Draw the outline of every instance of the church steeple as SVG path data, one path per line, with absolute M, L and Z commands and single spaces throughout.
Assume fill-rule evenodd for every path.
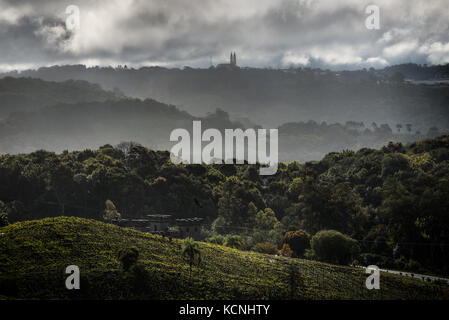
M 218 64 L 217 67 L 218 68 L 224 68 L 233 70 L 239 68 L 237 65 L 237 57 L 235 52 L 231 51 L 230 56 L 230 58 L 229 63 Z
M 235 52 L 231 52 L 230 57 L 230 65 L 236 66 L 237 63 L 236 58 L 236 54 Z

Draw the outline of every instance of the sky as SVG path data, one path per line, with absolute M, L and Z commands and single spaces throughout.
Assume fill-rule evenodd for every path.
M 0 0 L 0 71 L 20 70 L 60 64 L 84 64 L 88 66 L 126 65 L 131 67 L 150 66 L 181 67 L 185 66 L 202 67 L 228 62 L 231 50 L 237 54 L 237 63 L 241 66 L 283 68 L 293 66 L 321 67 L 336 70 L 370 67 L 379 68 L 399 63 L 438 64 L 449 63 L 449 13 L 447 0 L 278 0 L 79 0 Z M 367 5 L 376 5 L 379 9 L 379 29 L 367 28 L 366 20 L 372 21 L 372 11 L 366 12 Z M 68 6 L 76 6 L 79 10 L 79 27 L 73 28 L 77 13 Z

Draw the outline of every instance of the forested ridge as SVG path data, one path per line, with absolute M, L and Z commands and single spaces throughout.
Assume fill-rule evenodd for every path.
M 0 155 L 0 197 L 3 216 L 11 222 L 63 215 L 101 219 L 105 201 L 110 199 L 124 218 L 156 213 L 172 214 L 177 217 L 199 216 L 205 218 L 204 236 L 215 241 L 222 235 L 234 234 L 238 248 L 265 251 L 267 244 L 281 249 L 287 231 L 303 230 L 312 236 L 321 230 L 333 229 L 348 235 L 358 242 L 359 249 L 352 262 L 444 274 L 448 273 L 447 267 L 449 236 L 449 136 L 408 144 L 390 143 L 379 150 L 367 149 L 328 154 L 322 160 L 303 164 L 296 162 L 280 163 L 277 175 L 259 177 L 257 165 L 172 165 L 167 152 L 154 151 L 134 143 L 123 143 L 117 146 L 106 145 L 97 150 L 86 150 L 57 154 L 41 150 L 28 154 Z
M 176 105 L 193 115 L 200 116 L 219 108 L 229 113 L 233 118 L 245 117 L 258 124 L 275 127 L 293 119 L 322 121 L 343 123 L 348 120 L 383 123 L 388 123 L 391 127 L 397 123 L 411 123 L 417 130 L 424 131 L 433 126 L 445 129 L 449 128 L 447 108 L 449 97 L 448 85 L 419 85 L 406 82 L 404 76 L 409 79 L 447 79 L 448 66 L 422 67 L 415 65 L 399 65 L 377 70 L 334 71 L 305 67 L 282 69 L 239 68 L 231 70 L 216 68 L 203 69 L 186 67 L 182 69 L 176 68 L 148 67 L 136 68 L 112 67 L 87 67 L 83 65 L 67 65 L 47 67 L 3 74 L 12 77 L 32 77 L 53 81 L 63 81 L 71 79 L 84 80 L 99 84 L 110 91 L 118 87 L 126 96 L 154 99 L 164 103 Z
M 236 117 L 220 108 L 211 113 L 195 116 L 183 110 L 182 104 L 178 106 L 168 105 L 152 99 L 137 99 L 124 96 L 119 90 L 105 91 L 99 85 L 81 81 L 52 82 L 29 78 L 7 78 L 0 79 L 0 153 L 26 153 L 41 149 L 60 153 L 64 150 L 73 150 L 96 149 L 105 144 L 123 141 L 134 141 L 154 150 L 169 150 L 174 144 L 169 141 L 170 134 L 173 129 L 180 128 L 191 130 L 193 120 L 201 120 L 203 129 L 212 128 L 221 130 L 233 128 L 260 128 L 261 126 L 252 119 Z M 436 127 L 438 121 L 430 122 L 434 125 L 424 129 L 415 122 L 404 122 L 391 124 L 373 121 L 365 122 L 351 120 L 351 115 L 343 112 L 348 118 L 340 123 L 310 120 L 309 117 L 289 117 L 289 121 L 277 127 L 279 134 L 279 157 L 281 161 L 298 161 L 303 162 L 322 159 L 328 152 L 337 152 L 346 149 L 357 150 L 364 147 L 379 148 L 390 141 L 405 143 L 447 134 L 447 127 Z M 232 100 L 221 106 L 226 109 Z
M 123 98 L 123 94 L 119 90 L 111 91 L 104 90 L 100 85 L 81 80 L 67 80 L 62 82 L 46 81 L 40 79 L 30 78 L 18 78 L 6 77 L 0 79 L 0 118 L 6 118 L 10 113 L 14 113 L 26 111 L 34 111 L 43 107 L 54 105 L 60 103 L 67 103 L 74 104 L 84 102 L 114 100 Z

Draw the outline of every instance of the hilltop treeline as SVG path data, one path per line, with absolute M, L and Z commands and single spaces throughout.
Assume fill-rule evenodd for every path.
M 52 151 L 96 149 L 105 144 L 121 141 L 135 141 L 154 150 L 169 150 L 173 145 L 169 140 L 171 131 L 176 128 L 192 129 L 192 120 L 201 120 L 203 128 L 215 128 L 221 130 L 228 128 L 259 128 L 258 124 L 251 119 L 233 117 L 226 111 L 218 109 L 201 117 L 196 117 L 178 107 L 162 103 L 152 99 L 142 100 L 123 96 L 118 89 L 112 92 L 103 90 L 100 86 L 83 81 L 49 82 L 37 79 L 25 78 L 5 78 L 0 80 L 0 153 L 26 153 L 41 149 Z M 424 130 L 412 123 L 405 122 L 390 124 L 384 123 L 348 121 L 344 124 L 312 121 L 298 121 L 293 118 L 289 122 L 279 126 L 279 156 L 281 161 L 290 161 L 297 160 L 302 162 L 320 159 L 330 152 L 352 149 L 357 150 L 364 147 L 379 148 L 390 141 L 409 142 L 441 135 L 448 130 L 443 127 L 438 128 L 434 126 Z
M 447 80 L 449 77 L 449 64 L 441 65 L 421 65 L 409 63 L 385 67 L 381 72 L 388 76 L 391 76 L 398 72 L 404 75 L 406 78 L 416 80 Z
M 312 235 L 323 229 L 335 229 L 359 241 L 360 249 L 359 262 L 414 270 L 430 270 L 436 273 L 448 273 L 447 264 L 449 245 L 449 136 L 426 140 L 404 146 L 398 143 L 391 143 L 379 150 L 367 149 L 328 154 L 320 161 L 301 164 L 297 162 L 281 163 L 277 175 L 259 177 L 257 165 L 172 165 L 167 152 L 153 151 L 134 143 L 123 143 L 117 146 L 106 145 L 97 150 L 87 150 L 57 154 L 41 150 L 28 154 L 0 156 L 0 196 L 2 213 L 6 213 L 10 222 L 53 216 L 65 215 L 101 219 L 105 201 L 111 199 L 123 217 L 138 217 L 146 214 L 159 213 L 173 214 L 178 217 L 195 216 L 203 217 L 207 223 L 205 235 L 233 234 L 239 237 L 239 248 L 252 248 L 260 242 L 269 242 L 280 248 L 283 235 L 288 231 L 303 229 Z
M 76 104 L 76 103 L 97 101 L 116 100 L 124 97 L 120 90 L 110 91 L 103 90 L 99 85 L 80 80 L 69 80 L 62 82 L 52 82 L 29 78 L 19 78 L 5 77 L 0 80 L 0 119 L 5 118 L 12 113 L 27 111 L 34 111 L 44 107 L 62 103 Z
M 14 77 L 28 76 L 54 81 L 62 81 L 70 79 L 84 80 L 99 84 L 110 90 L 118 87 L 128 96 L 143 98 L 151 98 L 169 104 L 173 104 L 194 115 L 202 115 L 220 108 L 227 112 L 233 117 L 248 117 L 251 121 L 267 126 L 275 127 L 288 121 L 301 121 L 312 119 L 317 121 L 338 122 L 342 123 L 348 120 L 394 124 L 399 123 L 411 123 L 422 132 L 433 126 L 449 128 L 447 106 L 449 99 L 449 85 L 432 86 L 411 84 L 404 82 L 404 72 L 406 76 L 420 75 L 413 78 L 444 77 L 447 73 L 447 66 L 414 68 L 406 65 L 401 65 L 382 70 L 331 71 L 313 68 L 271 69 L 242 68 L 230 70 L 217 68 L 201 69 L 186 68 L 182 69 L 170 69 L 158 67 L 128 68 L 96 67 L 88 68 L 83 65 L 72 66 L 55 66 L 7 74 Z M 418 71 L 408 71 L 418 68 Z

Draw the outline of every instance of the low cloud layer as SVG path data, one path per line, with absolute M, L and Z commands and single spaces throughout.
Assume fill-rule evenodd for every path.
M 69 1 L 45 0 L 0 0 L 0 70 L 32 68 L 46 65 L 63 64 L 111 65 L 124 64 L 131 66 L 156 65 L 178 67 L 186 65 L 203 67 L 227 61 L 230 51 L 236 51 L 239 65 L 259 67 L 317 66 L 335 69 L 369 67 L 383 67 L 387 65 L 408 62 L 435 64 L 449 63 L 449 12 L 446 0 L 417 0 L 373 1 L 347 0 L 343 1 L 321 0 L 199 0 L 192 1 L 178 0 L 113 0 L 95 1 L 91 0 Z M 365 27 L 366 14 L 365 9 L 370 3 L 380 7 L 380 30 L 370 30 Z M 76 5 L 80 11 L 80 28 L 72 31 L 66 29 L 66 8 L 70 5 Z

